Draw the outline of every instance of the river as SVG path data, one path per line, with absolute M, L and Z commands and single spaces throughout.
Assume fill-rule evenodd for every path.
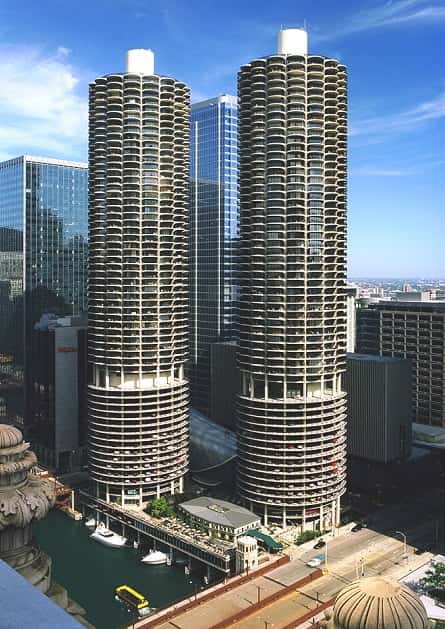
M 87 611 L 87 619 L 98 629 L 115 629 L 130 623 L 134 616 L 120 603 L 114 599 L 114 587 L 125 584 L 134 588 L 145 596 L 152 607 L 159 608 L 190 594 L 203 585 L 202 578 L 184 575 L 184 568 L 177 566 L 148 566 L 140 563 L 141 551 L 131 548 L 115 549 L 106 547 L 89 538 L 90 531 L 80 522 L 76 522 L 60 512 L 52 510 L 45 519 L 35 524 L 33 528 L 36 540 L 51 557 L 53 564 L 53 578 L 67 589 L 70 596 Z

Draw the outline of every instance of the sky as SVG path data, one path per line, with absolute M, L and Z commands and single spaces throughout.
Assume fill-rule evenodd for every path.
M 348 275 L 352 277 L 392 277 L 445 278 L 445 0 L 298 0 L 217 0 L 78 0 L 69 3 L 62 0 L 22 0 L 16 3 L 0 0 L 0 161 L 23 153 L 87 161 L 87 105 L 88 83 L 98 76 L 124 70 L 127 48 L 152 48 L 156 56 L 156 71 L 186 82 L 191 88 L 193 101 L 235 91 L 238 67 L 251 59 L 275 53 L 278 28 L 307 26 L 310 52 L 337 58 L 348 67 L 349 87 Z

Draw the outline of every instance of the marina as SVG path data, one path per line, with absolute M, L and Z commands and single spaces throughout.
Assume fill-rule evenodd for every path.
M 120 548 L 110 548 L 91 539 L 91 529 L 82 522 L 75 521 L 54 508 L 45 519 L 36 523 L 34 533 L 36 540 L 52 559 L 52 569 L 54 578 L 69 590 L 71 597 L 86 609 L 86 619 L 98 629 L 120 629 L 139 617 L 137 611 L 128 608 L 115 598 L 115 589 L 123 584 L 127 584 L 147 599 L 151 607 L 160 609 L 185 597 L 193 595 L 204 587 L 202 575 L 193 573 L 187 576 L 184 572 L 184 566 L 148 565 L 142 563 L 141 558 L 148 553 L 149 548 L 143 544 L 136 550 L 131 544 Z
M 186 572 L 191 572 L 194 566 L 204 566 L 206 570 L 205 583 L 227 577 L 235 571 L 235 543 L 218 538 L 212 538 L 180 521 L 168 519 L 156 520 L 141 510 L 126 508 L 114 504 L 110 504 L 83 491 L 79 491 L 77 496 L 80 501 L 80 507 L 86 518 L 93 518 L 97 521 L 105 522 L 107 529 L 112 526 L 127 538 L 132 537 L 138 543 L 143 539 L 147 540 L 148 545 L 158 551 L 157 544 L 168 554 L 170 560 L 173 564 L 177 557 L 188 557 L 188 565 L 185 566 Z

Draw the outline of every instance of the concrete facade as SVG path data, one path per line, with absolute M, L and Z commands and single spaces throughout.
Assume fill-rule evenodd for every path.
M 357 351 L 369 354 L 406 358 L 411 361 L 412 369 L 413 422 L 445 427 L 445 302 L 414 302 L 386 301 L 358 310 L 358 324 Z
M 238 78 L 240 165 L 240 267 L 241 273 L 239 359 L 241 375 L 241 391 L 238 397 L 238 493 L 250 508 L 260 514 L 264 522 L 324 529 L 339 523 L 340 499 L 346 488 L 346 397 L 342 381 L 345 365 L 346 339 L 346 257 L 347 82 L 345 66 L 336 60 L 295 51 L 255 59 L 241 67 Z
M 348 455 L 375 462 L 384 463 L 405 459 L 409 456 L 411 448 L 411 428 L 412 412 L 411 389 L 411 371 L 409 361 L 397 358 L 385 357 L 357 354 L 348 354 L 345 384 L 348 395 Z

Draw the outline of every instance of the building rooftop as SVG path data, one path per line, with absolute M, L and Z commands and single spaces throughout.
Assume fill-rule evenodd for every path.
M 384 356 L 367 354 L 359 353 L 347 353 L 346 355 L 348 360 L 355 360 L 375 362 L 384 363 L 398 363 L 401 361 L 405 360 L 405 359 L 398 357 Z
M 430 627 L 425 608 L 418 596 L 405 585 L 399 583 L 383 577 L 367 577 L 354 582 L 344 588 L 337 597 L 333 611 L 333 626 L 337 629 L 383 629 L 391 627 L 391 629 L 426 629 Z
M 407 310 L 412 309 L 417 311 L 420 310 L 427 311 L 436 310 L 440 311 L 445 310 L 445 301 L 414 301 L 397 301 L 399 300 L 391 301 L 387 300 L 383 300 L 378 303 L 372 304 L 372 308 L 376 309 L 381 308 L 388 309 Z
M 0 585 L 1 617 L 0 624 L 2 628 L 39 629 L 80 629 L 81 625 L 71 616 L 33 586 L 7 564 L 0 560 Z
M 40 156 L 26 155 L 23 155 L 0 162 L 0 164 L 4 165 L 8 165 L 9 162 L 16 162 L 17 160 L 21 160 L 29 162 L 59 166 L 77 168 L 84 169 L 88 169 L 88 164 L 84 162 L 79 162 L 46 157 Z
M 222 500 L 203 496 L 180 504 L 181 509 L 193 516 L 221 526 L 225 526 L 235 528 L 239 528 L 256 523 L 260 523 L 259 517 L 247 509 L 238 505 Z
M 236 96 L 224 94 L 215 97 L 194 103 L 192 103 L 191 108 L 192 111 L 220 103 L 225 103 L 236 106 L 238 102 Z

